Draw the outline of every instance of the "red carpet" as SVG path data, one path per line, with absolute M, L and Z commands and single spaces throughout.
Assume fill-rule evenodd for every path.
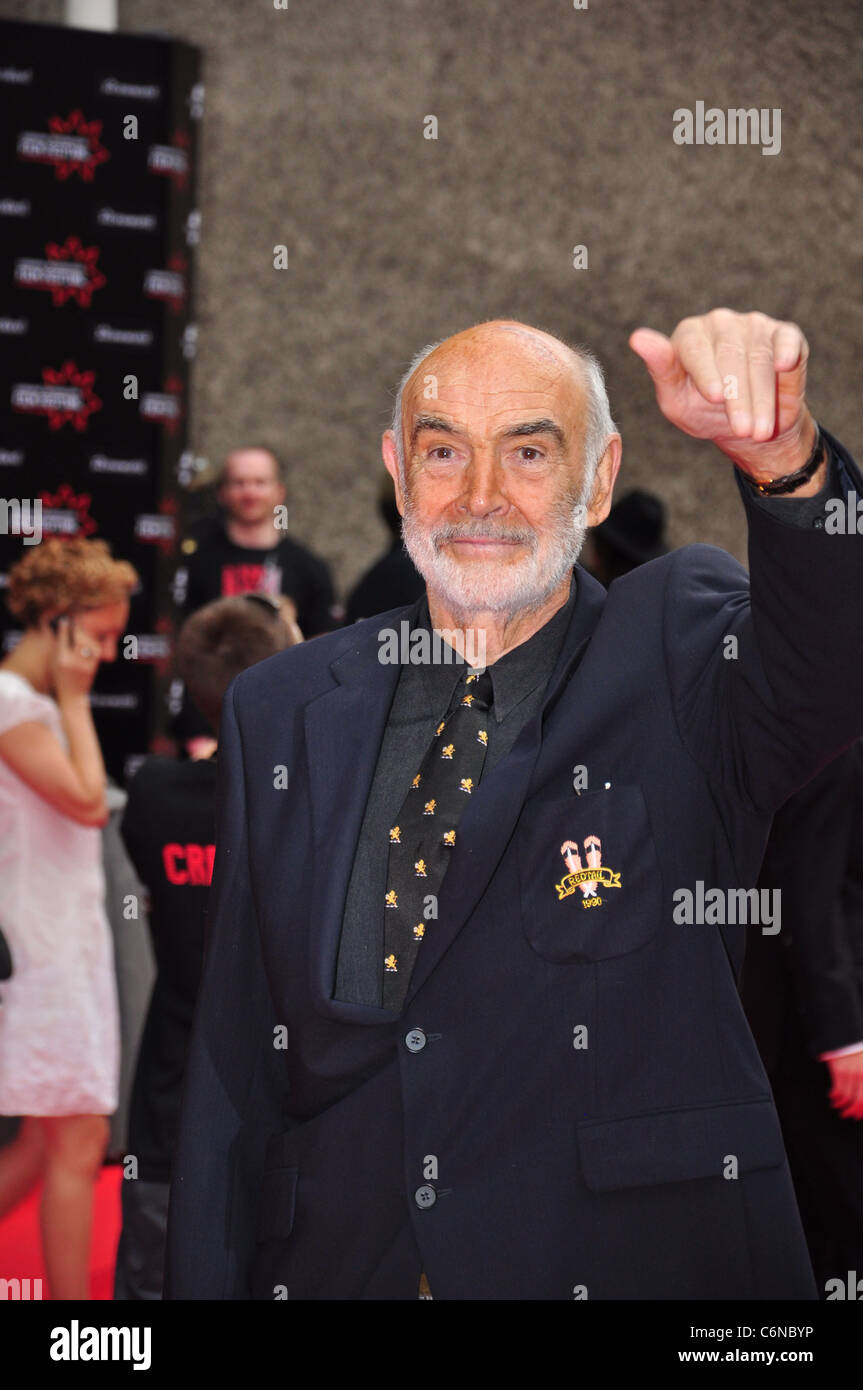
M 121 1222 L 120 1187 L 122 1180 L 122 1165 L 104 1166 L 96 1187 L 90 1265 L 91 1297 L 96 1300 L 111 1300 L 113 1295 L 114 1266 Z M 0 1278 L 43 1279 L 43 1297 L 48 1298 L 47 1283 L 41 1253 L 39 1222 L 39 1204 L 42 1189 L 40 1184 L 0 1225 Z

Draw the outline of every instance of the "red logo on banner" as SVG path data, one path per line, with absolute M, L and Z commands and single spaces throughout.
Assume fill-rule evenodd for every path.
M 55 409 L 48 412 L 48 424 L 51 429 L 56 430 L 66 423 L 71 423 L 77 431 L 82 432 L 87 428 L 90 415 L 102 408 L 102 401 L 95 394 L 92 388 L 95 380 L 95 372 L 91 370 L 80 371 L 72 360 L 67 360 L 60 369 L 43 368 L 43 381 L 49 385 L 63 385 L 77 387 L 80 394 L 81 402 L 80 407 L 73 410 Z
M 40 494 L 43 510 L 43 530 L 63 538 L 87 536 L 97 530 L 97 523 L 89 513 L 91 494 L 76 494 L 68 483 L 62 483 L 54 494 L 43 490 Z M 66 519 L 72 524 L 52 525 L 45 512 L 56 512 L 71 513 L 72 517 Z
M 103 123 L 98 120 L 87 122 L 81 110 L 75 109 L 64 119 L 58 116 L 50 117 L 48 124 L 50 130 L 57 134 L 67 134 L 80 137 L 86 140 L 90 152 L 83 160 L 76 157 L 49 156 L 49 161 L 55 163 L 55 172 L 58 179 L 66 179 L 73 173 L 78 173 L 84 181 L 92 181 L 96 167 L 110 158 L 110 153 L 101 143 L 100 138 Z
M 52 301 L 55 306 L 60 307 L 71 297 L 83 308 L 91 308 L 91 297 L 94 290 L 102 288 L 106 282 L 106 278 L 96 265 L 101 252 L 99 247 L 84 247 L 78 236 L 70 235 L 62 245 L 51 243 L 46 244 L 46 256 L 54 260 L 77 261 L 85 267 L 87 279 L 86 286 L 52 286 Z
M 57 430 L 69 422 L 80 432 L 87 428 L 90 415 L 102 407 L 102 402 L 93 391 L 95 372 L 79 370 L 73 360 L 67 360 L 60 369 L 42 368 L 42 383 L 18 382 L 13 384 L 11 394 L 12 409 L 21 413 L 46 415 L 51 430 Z

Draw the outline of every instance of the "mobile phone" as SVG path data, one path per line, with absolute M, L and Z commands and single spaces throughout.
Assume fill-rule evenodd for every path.
M 62 618 L 71 616 L 71 610 L 67 610 L 64 612 L 56 615 L 49 620 L 49 625 L 55 635 L 59 635 L 59 625 Z

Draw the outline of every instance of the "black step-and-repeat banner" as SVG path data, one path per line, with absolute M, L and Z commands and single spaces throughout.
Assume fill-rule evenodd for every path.
M 41 535 L 103 537 L 116 557 L 130 560 L 141 577 L 141 589 L 133 596 L 128 631 L 138 642 L 119 644 L 132 655 L 100 668 L 91 698 L 109 772 L 119 781 L 145 752 L 165 718 L 171 658 L 171 597 L 180 486 L 188 481 L 193 462 L 187 448 L 189 373 L 197 341 L 191 313 L 194 263 L 200 224 L 195 192 L 198 133 L 203 104 L 199 51 L 164 39 L 0 21 L 0 586 L 41 516 Z M 20 636 L 3 604 L 0 620 L 3 647 L 7 652 Z

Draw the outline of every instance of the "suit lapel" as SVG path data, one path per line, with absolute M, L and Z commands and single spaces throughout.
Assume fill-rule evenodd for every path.
M 407 619 L 413 629 L 423 599 L 406 609 L 395 610 L 369 623 L 349 650 L 329 667 L 337 684 L 306 706 L 304 720 L 313 830 L 316 845 L 322 844 L 325 868 L 316 870 L 310 916 L 310 962 L 312 994 L 318 1011 L 345 1021 L 379 1023 L 393 1017 L 393 1012 L 369 1006 L 347 1003 L 332 998 L 345 901 L 361 827 L 392 699 L 401 671 L 401 665 L 380 663 L 379 631 Z

